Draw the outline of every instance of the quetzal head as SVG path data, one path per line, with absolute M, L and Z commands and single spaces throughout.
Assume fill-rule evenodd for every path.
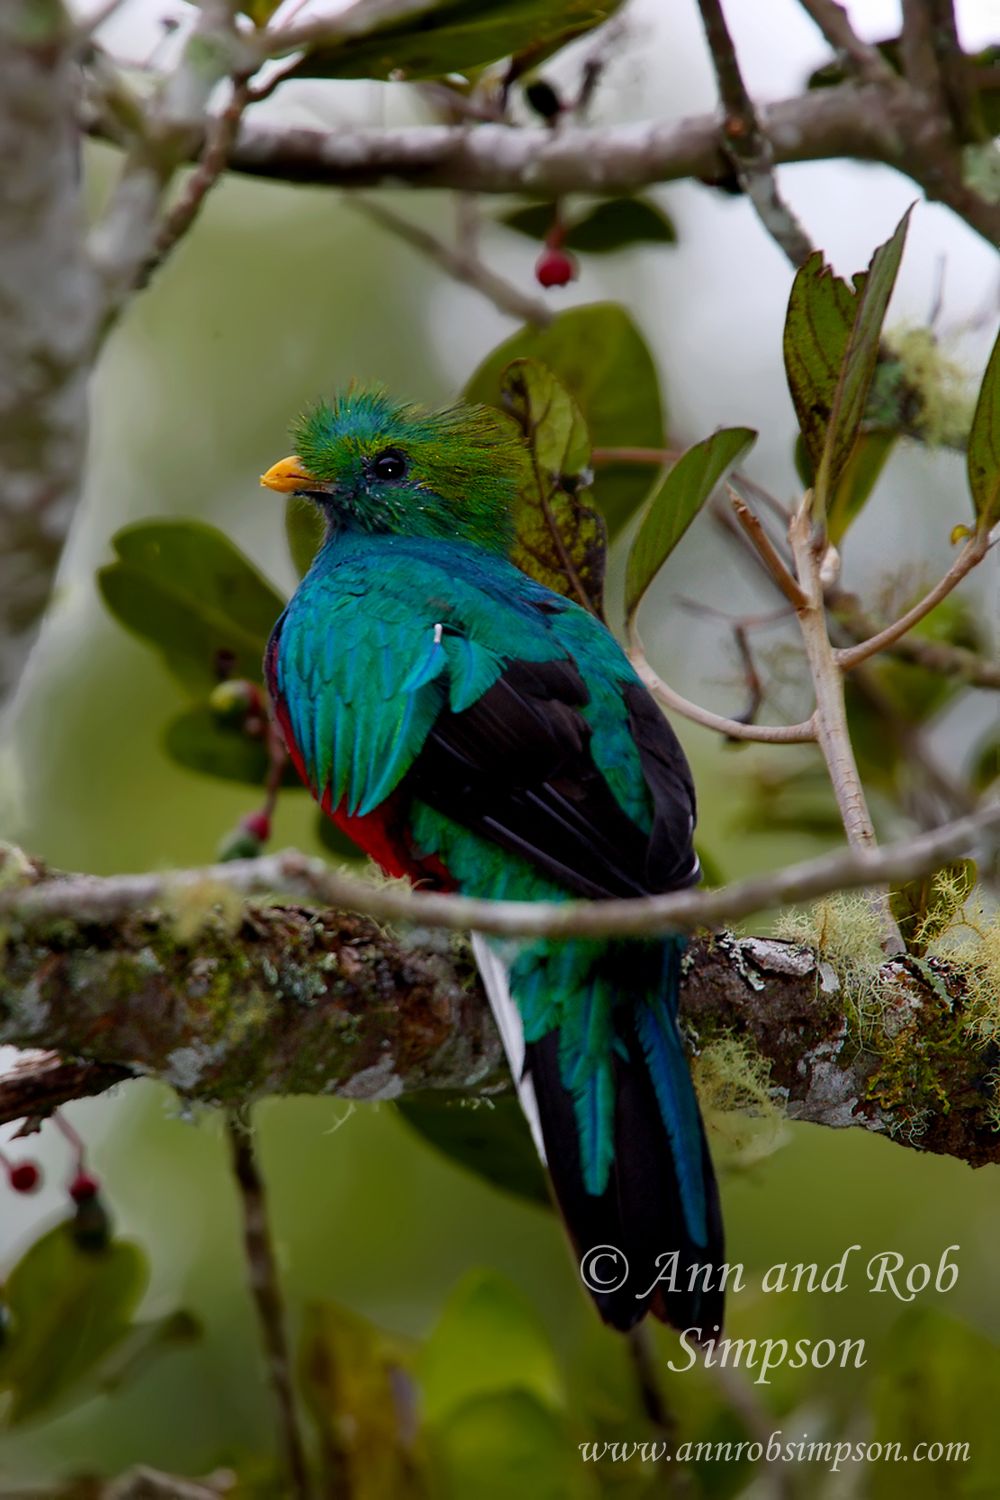
M 320 505 L 332 529 L 351 527 L 369 532 L 468 540 L 497 551 L 506 551 L 511 541 L 511 508 L 526 455 L 514 426 L 491 408 L 460 404 L 434 413 L 393 401 L 380 389 L 352 388 L 329 404 L 321 403 L 304 414 L 292 427 L 296 453 L 274 464 L 260 479 L 264 487 L 305 496 Z

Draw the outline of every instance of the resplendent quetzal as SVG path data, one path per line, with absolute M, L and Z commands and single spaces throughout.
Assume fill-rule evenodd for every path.
M 326 812 L 385 872 L 440 890 L 519 900 L 627 897 L 688 886 L 699 877 L 692 841 L 695 801 L 689 768 L 675 736 L 608 630 L 586 610 L 528 577 L 509 561 L 512 503 L 524 454 L 514 428 L 490 409 L 460 405 L 434 414 L 393 402 L 380 391 L 353 388 L 330 405 L 320 404 L 294 425 L 296 452 L 263 475 L 264 486 L 313 499 L 326 518 L 326 539 L 274 630 L 265 666 L 275 709 L 295 765 Z M 592 1260 L 590 1286 L 603 1319 L 624 1330 L 649 1311 L 678 1327 L 713 1330 L 722 1320 L 722 1296 L 710 1271 L 722 1262 L 722 1230 L 717 1188 L 676 1017 L 681 940 L 501 942 L 476 936 L 475 951 L 520 1097 L 578 1255 L 606 1246 L 620 1253 Z

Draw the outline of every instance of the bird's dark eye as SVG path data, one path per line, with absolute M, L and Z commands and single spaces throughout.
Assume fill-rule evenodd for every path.
M 408 463 L 406 457 L 398 448 L 388 448 L 377 455 L 372 462 L 371 469 L 374 478 L 383 482 L 399 481 L 405 477 L 408 471 Z

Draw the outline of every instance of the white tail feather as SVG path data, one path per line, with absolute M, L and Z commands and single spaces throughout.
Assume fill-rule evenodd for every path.
M 532 1079 L 525 1075 L 525 1043 L 521 1018 L 509 988 L 509 969 L 485 935 L 473 931 L 471 941 L 476 961 L 508 1061 L 522 1110 L 527 1120 L 539 1155 L 544 1164 L 546 1159 L 539 1114 Z

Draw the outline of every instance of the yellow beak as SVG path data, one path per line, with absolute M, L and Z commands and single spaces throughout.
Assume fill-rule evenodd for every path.
M 260 485 L 282 493 L 293 493 L 298 491 L 323 489 L 327 487 L 307 472 L 300 458 L 295 455 L 291 455 L 274 464 L 260 479 Z

